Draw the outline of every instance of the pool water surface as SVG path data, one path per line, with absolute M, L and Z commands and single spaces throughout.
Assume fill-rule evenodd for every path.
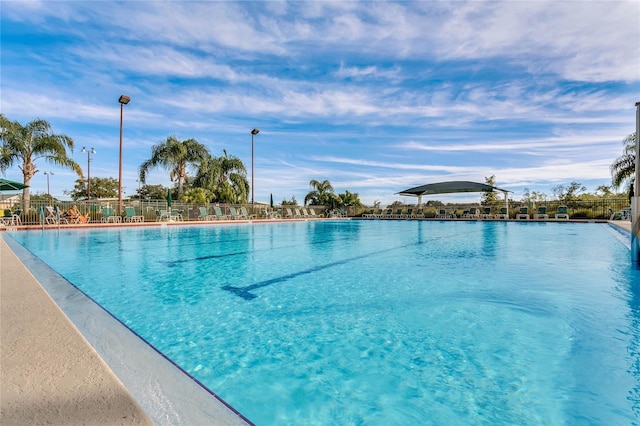
M 606 224 L 425 221 L 311 221 L 290 223 L 60 230 L 43 232 L 11 232 L 11 236 L 256 425 L 287 424 L 312 425 L 347 424 L 633 424 L 640 420 L 640 311 L 640 272 L 630 266 L 630 251 L 617 232 Z

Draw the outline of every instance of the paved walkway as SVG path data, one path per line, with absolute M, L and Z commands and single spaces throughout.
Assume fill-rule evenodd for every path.
M 152 425 L 151 421 L 112 372 L 0 237 L 0 422 L 3 426 L 10 425 L 58 424 L 63 425 Z

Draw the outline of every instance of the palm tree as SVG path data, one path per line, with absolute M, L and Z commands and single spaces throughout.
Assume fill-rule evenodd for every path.
M 310 181 L 310 187 L 313 189 L 305 196 L 304 203 L 306 205 L 329 205 L 331 199 L 335 199 L 334 189 L 329 181 L 325 180 L 321 182 L 315 179 Z
M 67 149 L 73 150 L 74 140 L 65 134 L 55 134 L 51 132 L 51 126 L 47 121 L 40 119 L 33 120 L 23 127 L 19 122 L 8 120 L 4 115 L 0 114 L 0 139 L 3 143 L 0 147 L 0 170 L 4 172 L 15 163 L 21 163 L 19 167 L 23 174 L 23 183 L 28 186 L 33 176 L 39 172 L 35 162 L 40 158 L 52 164 L 73 169 L 79 176 L 83 177 L 82 169 L 74 160 L 67 156 Z M 23 189 L 23 209 L 28 210 L 30 206 L 30 187 Z
M 194 181 L 194 185 L 211 190 L 218 201 L 228 203 L 246 203 L 248 198 L 249 188 L 249 184 L 246 178 L 246 168 L 243 162 L 237 157 L 229 155 L 225 149 L 222 157 L 212 157 L 200 168 L 199 172 Z
M 627 188 L 634 184 L 636 151 L 636 133 L 634 132 L 623 139 L 624 147 L 624 153 L 620 157 L 616 158 L 614 162 L 610 167 L 612 175 L 612 185 L 617 188 L 621 186 L 626 181 L 630 182 L 628 183 Z
M 169 177 L 172 182 L 177 182 L 177 197 L 183 192 L 183 187 L 187 174 L 187 166 L 192 165 L 199 167 L 210 158 L 210 154 L 205 146 L 193 139 L 181 141 L 172 135 L 163 142 L 157 144 L 152 147 L 152 151 L 151 158 L 142 163 L 139 169 L 139 177 L 141 182 L 145 183 L 149 169 L 160 165 L 169 171 Z

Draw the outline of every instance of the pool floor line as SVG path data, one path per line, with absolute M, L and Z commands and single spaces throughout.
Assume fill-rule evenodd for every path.
M 116 380 L 120 382 L 135 402 L 145 412 L 138 416 L 130 416 L 139 420 L 145 413 L 154 425 L 196 424 L 241 425 L 252 423 L 225 405 L 205 389 L 90 299 L 14 240 L 2 236 L 0 244 L 12 251 L 27 271 L 31 273 L 43 289 L 73 325 L 91 349 L 101 358 Z M 115 424 L 149 424 L 144 422 L 138 423 L 123 421 Z M 3 365 L 3 395 L 6 390 Z M 96 399 L 95 404 L 104 405 L 104 400 Z M 3 267 L 3 278 L 6 260 L 1 258 Z M 67 413 L 73 418 L 77 413 Z M 57 395 L 49 395 L 54 400 Z M 42 380 L 51 380 L 45 376 Z M 5 408 L 3 396 L 3 413 Z

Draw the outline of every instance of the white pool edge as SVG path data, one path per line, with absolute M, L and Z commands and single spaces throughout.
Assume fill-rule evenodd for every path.
M 123 384 L 135 400 L 156 425 L 202 425 L 206 424 L 227 425 L 246 425 L 251 423 L 208 391 L 84 294 L 8 235 L 4 240 L 10 248 L 46 291 Z

